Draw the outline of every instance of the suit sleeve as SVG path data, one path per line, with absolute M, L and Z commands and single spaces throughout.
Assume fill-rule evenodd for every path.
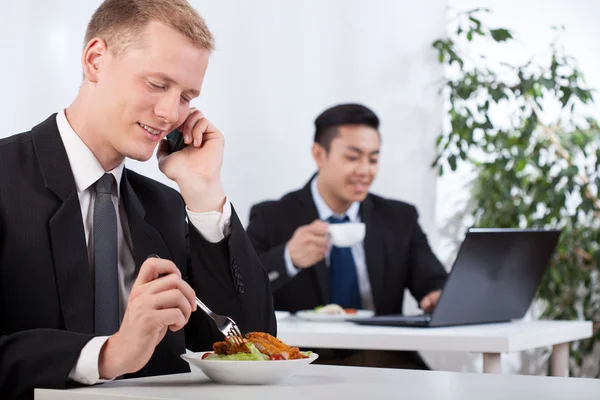
M 37 329 L 17 332 L 6 336 L 0 336 L 0 399 L 32 399 L 34 388 L 65 389 L 69 382 L 68 376 L 76 362 L 82 349 L 93 336 L 91 335 L 51 329 Z
M 410 238 L 408 287 L 415 299 L 420 302 L 422 298 L 431 292 L 442 288 L 445 283 L 447 277 L 447 273 L 441 263 L 431 249 L 426 236 L 418 222 L 418 214 L 415 208 L 412 208 L 415 227 Z
M 285 261 L 285 249 L 287 242 L 277 245 L 273 245 L 269 239 L 267 225 L 259 207 L 255 206 L 251 208 L 249 222 L 247 229 L 248 236 L 251 242 L 267 272 L 271 283 L 272 288 L 275 292 L 280 289 L 292 279 L 288 273 Z
M 232 207 L 231 234 L 218 243 L 211 243 L 204 239 L 194 226 L 189 224 L 190 263 L 188 279 L 200 299 L 215 313 L 228 316 L 234 320 L 244 334 L 251 331 L 266 332 L 276 336 L 276 325 L 270 286 L 267 274 L 254 250 L 234 209 Z M 214 342 L 223 340 L 223 335 L 216 328 L 212 321 L 199 310 L 193 314 L 186 328 L 186 345 L 190 350 L 197 351 L 211 349 Z

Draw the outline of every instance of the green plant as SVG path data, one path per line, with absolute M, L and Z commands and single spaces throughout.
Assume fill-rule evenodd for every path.
M 537 296 L 546 306 L 540 317 L 552 319 L 584 319 L 594 321 L 594 336 L 590 339 L 573 344 L 571 348 L 571 375 L 581 375 L 582 362 L 592 354 L 596 341 L 600 346 L 600 202 L 597 194 L 600 184 L 600 133 L 598 121 L 589 115 L 589 106 L 593 101 L 593 92 L 587 85 L 575 62 L 555 40 L 544 58 L 534 57 L 521 65 L 514 65 L 477 54 L 477 48 L 504 50 L 519 43 L 512 32 L 503 28 L 491 29 L 482 22 L 481 16 L 490 10 L 477 9 L 466 12 L 456 12 L 448 37 L 433 42 L 447 73 L 442 88 L 446 103 L 444 132 L 437 139 L 438 156 L 432 164 L 440 173 L 459 168 L 470 170 L 474 177 L 470 202 L 473 208 L 466 213 L 469 225 L 484 227 L 512 227 L 559 228 L 563 230 L 557 251 L 539 289 Z

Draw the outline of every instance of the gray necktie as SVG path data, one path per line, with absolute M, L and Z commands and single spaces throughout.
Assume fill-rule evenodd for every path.
M 95 198 L 93 222 L 94 268 L 94 312 L 95 334 L 101 336 L 108 336 L 113 334 L 119 329 L 119 303 L 118 280 L 117 216 L 111 197 L 112 188 L 115 180 L 112 174 L 106 173 L 95 183 Z

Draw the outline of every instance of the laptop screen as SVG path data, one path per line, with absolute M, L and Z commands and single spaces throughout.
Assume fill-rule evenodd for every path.
M 551 259 L 560 236 L 560 230 L 508 229 L 470 229 L 461 246 L 439 301 L 432 315 L 430 326 L 442 326 L 504 321 L 522 318 L 528 309 Z

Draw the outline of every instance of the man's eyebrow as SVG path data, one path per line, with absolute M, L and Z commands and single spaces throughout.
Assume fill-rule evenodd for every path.
M 149 75 L 155 76 L 168 83 L 173 84 L 177 84 L 179 83 L 167 75 L 163 73 L 152 73 Z M 186 89 L 185 92 L 187 92 L 195 97 L 197 97 L 201 94 L 198 90 L 194 89 Z
M 365 153 L 362 149 L 354 146 L 347 146 L 347 149 L 354 152 L 361 154 Z M 370 156 L 377 155 L 381 152 L 380 151 L 379 149 L 369 153 Z

